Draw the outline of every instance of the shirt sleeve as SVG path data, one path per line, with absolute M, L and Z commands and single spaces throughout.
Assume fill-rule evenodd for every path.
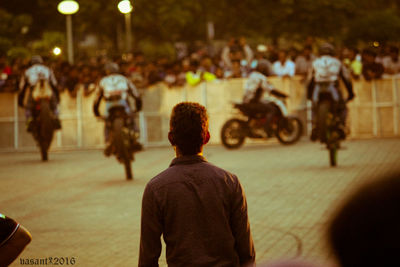
M 160 256 L 162 247 L 161 245 L 162 223 L 162 219 L 160 210 L 154 195 L 153 191 L 149 185 L 147 185 L 144 192 L 142 202 L 141 227 L 140 247 L 139 260 L 138 267 L 153 266 L 158 266 L 158 260 Z
M 255 250 L 253 241 L 250 229 L 250 224 L 248 218 L 247 203 L 244 191 L 236 176 L 236 182 L 232 201 L 231 220 L 230 220 L 232 232 L 235 239 L 235 248 L 239 257 L 241 267 L 242 266 L 251 266 L 255 261 Z
M 140 95 L 135 85 L 128 79 L 127 78 L 128 82 L 128 87 L 130 91 L 135 98 L 139 98 L 140 96 Z
M 50 82 L 52 86 L 56 87 L 57 85 L 57 81 L 54 73 L 53 70 L 49 69 L 49 74 L 50 72 L 49 76 Z
M 274 88 L 274 86 L 270 83 L 269 83 L 267 79 L 263 79 L 261 85 L 261 86 L 263 89 L 263 90 L 268 92 L 269 94 Z
M 291 61 L 289 61 L 288 68 L 288 75 L 292 77 L 293 76 L 295 75 L 295 63 Z

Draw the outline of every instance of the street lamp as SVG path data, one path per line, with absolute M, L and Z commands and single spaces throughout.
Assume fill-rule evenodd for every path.
M 74 60 L 73 51 L 73 46 L 72 25 L 72 20 L 71 15 L 75 14 L 79 9 L 79 5 L 76 1 L 72 0 L 65 0 L 59 3 L 57 8 L 60 13 L 66 15 L 66 20 L 67 38 L 68 58 L 69 64 L 73 64 Z
M 131 22 L 131 13 L 133 9 L 133 7 L 130 1 L 128 0 L 123 0 L 119 2 L 118 7 L 118 8 L 121 13 L 125 14 L 126 34 L 126 48 L 128 52 L 130 52 L 132 48 L 132 41 Z
M 58 47 L 54 47 L 52 51 L 55 56 L 59 56 L 61 54 L 62 50 Z

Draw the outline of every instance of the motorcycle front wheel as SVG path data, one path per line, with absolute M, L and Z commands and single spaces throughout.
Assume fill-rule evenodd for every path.
M 124 165 L 126 177 L 127 180 L 131 180 L 133 179 L 131 163 L 132 159 L 132 156 L 130 150 L 130 142 L 128 134 L 124 131 L 124 120 L 121 118 L 116 118 L 113 123 L 113 131 L 114 139 L 113 141 L 116 148 L 117 156 L 120 162 Z
M 221 139 L 222 143 L 226 148 L 231 149 L 236 149 L 243 145 L 246 135 L 244 125 L 246 125 L 246 122 L 238 119 L 229 119 L 223 126 L 221 132 Z
M 296 117 L 292 116 L 287 116 L 289 117 L 282 117 L 278 122 L 278 123 L 276 131 L 276 136 L 279 142 L 286 145 L 295 143 L 299 140 L 302 135 L 303 131 L 303 125 L 300 119 Z
M 38 122 L 40 123 L 36 127 L 37 132 L 36 136 L 40 150 L 41 154 L 41 158 L 43 162 L 48 160 L 48 151 L 50 147 L 53 138 L 54 128 L 54 123 L 49 104 L 46 100 L 41 100 L 40 106 L 41 108 Z
M 337 146 L 338 145 L 334 144 L 329 147 L 328 146 L 329 151 L 330 165 L 332 167 L 338 166 L 337 165 Z

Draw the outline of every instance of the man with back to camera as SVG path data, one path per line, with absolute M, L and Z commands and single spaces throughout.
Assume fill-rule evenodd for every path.
M 209 142 L 210 136 L 208 129 L 208 116 L 205 108 L 198 103 L 182 102 L 173 108 L 170 120 L 170 131 L 167 137 L 175 150 L 176 157 L 167 169 L 152 179 L 147 185 L 143 194 L 142 207 L 141 230 L 139 266 L 159 266 L 158 261 L 161 251 L 161 234 L 166 244 L 166 259 L 169 266 L 253 266 L 255 261 L 255 252 L 248 219 L 246 198 L 242 186 L 236 176 L 207 162 L 202 155 L 202 147 Z

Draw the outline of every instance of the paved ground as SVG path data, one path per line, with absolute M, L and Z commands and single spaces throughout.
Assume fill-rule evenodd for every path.
M 74 257 L 76 266 L 137 266 L 140 223 L 140 209 L 142 192 L 147 181 L 168 166 L 173 154 L 171 148 L 153 148 L 139 154 L 134 165 L 136 179 L 132 182 L 125 181 L 122 166 L 113 158 L 104 158 L 100 150 L 63 152 L 53 152 L 48 163 L 39 162 L 39 153 L 0 153 L 0 211 L 18 220 L 30 230 L 34 239 L 21 256 L 22 259 L 43 259 L 50 257 Z M 323 237 L 323 229 L 333 209 L 341 198 L 360 183 L 400 166 L 400 139 L 382 139 L 378 140 L 360 140 L 346 142 L 339 155 L 339 168 L 328 167 L 328 152 L 318 144 L 302 142 L 293 146 L 285 146 L 275 143 L 256 145 L 246 145 L 239 150 L 230 151 L 218 146 L 206 147 L 205 154 L 208 160 L 238 175 L 247 193 L 250 220 L 256 248 L 258 262 L 267 262 L 274 259 L 300 256 L 323 264 L 329 260 Z M 165 267 L 165 259 L 163 255 L 159 264 Z M 20 258 L 12 265 L 20 266 Z

